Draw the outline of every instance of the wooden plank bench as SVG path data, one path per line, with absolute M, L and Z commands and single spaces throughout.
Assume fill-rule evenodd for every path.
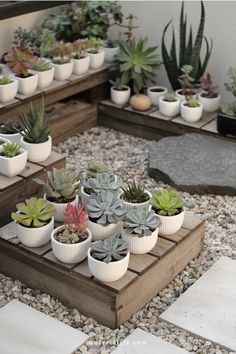
M 203 248 L 204 236 L 204 222 L 191 212 L 187 212 L 183 226 L 176 234 L 159 237 L 156 246 L 146 255 L 131 255 L 128 272 L 120 280 L 110 283 L 100 282 L 91 276 L 86 260 L 79 264 L 68 265 L 57 261 L 51 250 L 51 244 L 38 248 L 29 248 L 19 243 L 16 233 L 15 223 L 13 222 L 0 229 L 0 272 L 6 275 L 20 280 L 32 288 L 36 288 L 53 296 L 70 308 L 77 308 L 81 313 L 91 317 L 111 328 L 115 328 L 130 318 L 134 312 L 138 311 L 172 281 L 178 273 L 182 271 L 189 261 L 196 257 Z

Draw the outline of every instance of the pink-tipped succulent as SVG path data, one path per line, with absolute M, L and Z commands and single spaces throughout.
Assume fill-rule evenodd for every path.
M 199 85 L 202 89 L 204 91 L 203 96 L 208 98 L 212 98 L 216 97 L 218 92 L 217 91 L 217 86 L 213 86 L 213 84 L 212 77 L 210 73 L 207 73 L 205 77 L 203 75 L 200 79 L 200 85 Z
M 68 203 L 66 208 L 65 210 L 65 214 L 64 221 L 65 225 L 75 225 L 79 231 L 85 231 L 85 230 L 87 227 L 87 222 L 88 216 L 84 209 L 82 204 L 80 203 L 76 206 L 74 206 L 70 203 Z
M 21 46 L 16 46 L 11 49 L 11 51 L 4 55 L 4 60 L 6 61 L 7 65 L 12 71 L 14 73 L 19 76 L 26 77 L 28 74 L 28 70 L 31 69 L 37 58 L 31 51 L 26 48 L 20 47 Z

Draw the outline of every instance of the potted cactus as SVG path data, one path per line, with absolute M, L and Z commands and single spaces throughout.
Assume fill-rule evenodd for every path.
M 181 68 L 181 75 L 178 76 L 178 81 L 181 86 L 181 89 L 176 90 L 175 92 L 180 101 L 185 101 L 186 97 L 187 96 L 191 96 L 195 98 L 197 97 L 196 94 L 195 84 L 195 80 L 191 75 L 193 68 L 191 65 L 183 65 Z
M 159 106 L 159 102 L 160 98 L 164 96 L 167 92 L 168 91 L 166 87 L 160 86 L 152 86 L 147 88 L 147 94 L 151 101 L 152 105 L 157 107 Z
M 71 75 L 73 70 L 73 62 L 71 59 L 72 47 L 71 43 L 66 43 L 66 44 L 62 41 L 57 43 L 56 43 L 52 49 L 51 54 L 52 52 L 52 67 L 54 67 L 54 78 L 59 81 L 67 80 Z
M 86 49 L 88 45 L 89 41 L 86 39 L 79 39 L 73 43 L 72 51 L 73 71 L 74 74 L 79 75 L 85 74 L 89 69 L 90 61 L 90 56 L 86 53 Z
M 17 143 L 10 143 L 10 142 L 4 144 L 0 146 L 0 173 L 8 177 L 13 177 L 23 171 L 26 165 L 27 161 L 27 151 L 21 148 L 20 147 Z
M 4 122 L 0 127 L 0 137 L 2 137 L 10 141 L 10 142 L 20 144 L 21 142 L 21 135 L 18 131 L 20 130 L 20 127 L 18 122 L 13 120 L 11 120 Z
M 98 69 L 99 68 L 104 64 L 105 56 L 105 52 L 101 48 L 103 41 L 98 38 L 90 38 L 89 41 L 89 47 L 87 50 L 87 52 L 90 58 L 90 68 L 94 69 Z
M 202 103 L 200 103 L 197 99 L 192 96 L 186 96 L 186 101 L 182 101 L 180 105 L 181 116 L 186 122 L 190 122 L 191 123 L 196 122 L 200 120 L 202 116 L 203 108 Z
M 128 244 L 124 241 L 116 236 L 111 237 L 111 238 L 94 242 L 91 246 L 88 251 L 88 263 L 89 269 L 93 276 L 100 281 L 109 282 L 113 282 L 118 280 L 124 276 L 128 268 L 130 254 Z
M 159 231 L 159 235 L 167 235 L 176 233 L 181 227 L 183 223 L 184 219 L 185 211 L 184 204 L 183 200 L 181 196 L 175 189 L 171 188 L 165 189 L 160 189 L 154 192 L 150 201 L 152 207 L 155 212 L 159 217 L 161 221 L 161 225 Z
M 180 106 L 180 98 L 177 97 L 175 93 L 167 93 L 162 97 L 160 97 L 159 102 L 159 107 L 160 113 L 167 117 L 171 117 L 171 118 L 176 116 L 179 114 Z
M 221 99 L 220 95 L 217 90 L 217 86 L 213 86 L 213 83 L 212 78 L 210 73 L 207 73 L 205 77 L 203 75 L 200 79 L 200 82 L 199 87 L 203 90 L 199 93 L 198 98 L 199 102 L 202 103 L 203 109 L 203 111 L 208 113 L 212 113 L 216 112 L 219 108 L 220 104 L 220 99 Z
M 89 218 L 88 223 L 88 227 L 92 233 L 92 237 L 94 241 L 111 237 L 120 233 L 121 227 L 121 221 L 125 213 L 125 211 L 122 206 L 121 200 L 114 195 L 112 192 L 102 191 L 100 194 L 91 196 L 87 208 Z
M 114 62 L 119 51 L 119 47 L 116 41 L 110 39 L 106 41 L 105 42 L 103 46 L 101 46 L 101 48 L 105 53 L 105 62 L 111 63 Z
M 52 83 L 54 75 L 54 67 L 52 67 L 50 62 L 47 60 L 43 58 L 41 58 L 37 60 L 33 65 L 31 72 L 38 75 L 38 88 L 44 88 L 48 86 Z
M 127 86 L 127 81 L 124 81 L 124 77 L 122 75 L 119 79 L 118 77 L 115 81 L 110 81 L 112 85 L 110 91 L 111 98 L 112 102 L 113 102 L 118 105 L 124 105 L 129 102 L 131 90 L 129 86 Z
M 157 241 L 158 235 L 158 229 L 161 223 L 160 220 L 153 210 L 148 207 L 141 208 L 135 208 L 128 211 L 122 223 L 122 230 L 121 228 L 122 239 L 126 241 L 129 244 L 130 252 L 136 254 L 144 254 L 150 251 L 155 245 Z
M 17 228 L 17 234 L 20 242 L 29 247 L 40 247 L 46 244 L 50 241 L 50 235 L 53 230 L 54 226 L 54 219 L 53 217 L 54 213 L 53 206 L 48 203 L 45 199 L 41 198 L 31 197 L 30 199 L 20 203 L 16 205 L 18 211 L 11 214 L 12 219 L 16 222 Z
M 78 203 L 78 199 L 77 190 L 79 183 L 77 177 L 70 173 L 64 168 L 60 169 L 53 168 L 53 170 L 47 172 L 47 181 L 39 179 L 34 179 L 35 182 L 40 184 L 44 186 L 44 193 L 45 191 L 44 197 L 49 203 L 53 205 L 55 213 L 54 216 L 55 221 L 60 222 L 64 222 L 64 216 L 66 208 L 69 202 L 75 207 Z
M 149 201 L 151 197 L 151 193 L 149 191 L 145 190 L 143 186 L 134 181 L 131 183 L 127 183 L 127 187 L 122 187 L 122 192 L 119 196 L 123 204 L 123 206 L 127 211 L 134 208 L 141 208 L 150 206 Z
M 18 85 L 18 81 L 15 79 L 7 75 L 2 75 L 4 76 L 0 76 L 0 101 L 1 103 L 5 103 L 10 101 L 14 99 L 17 93 Z
M 66 207 L 65 212 L 64 224 L 60 226 L 53 230 L 51 237 L 52 249 L 55 256 L 61 262 L 70 264 L 82 262 L 87 256 L 87 253 L 92 241 L 92 236 L 90 231 L 87 226 L 87 215 L 83 208 L 82 204 L 74 205 L 68 203 Z

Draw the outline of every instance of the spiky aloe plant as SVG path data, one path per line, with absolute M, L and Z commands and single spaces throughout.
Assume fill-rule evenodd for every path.
M 122 197 L 126 202 L 133 203 L 141 203 L 145 202 L 149 199 L 149 195 L 145 192 L 144 186 L 133 181 L 132 183 L 127 183 L 127 187 L 122 187 L 123 192 Z
M 170 82 L 173 89 L 176 90 L 180 88 L 180 84 L 178 81 L 178 76 L 180 75 L 182 66 L 187 64 L 193 67 L 192 75 L 196 82 L 198 81 L 205 71 L 212 51 L 213 43 L 212 38 L 209 42 L 205 36 L 204 38 L 205 10 L 203 2 L 201 0 L 201 16 L 199 25 L 197 33 L 195 40 L 193 40 L 193 35 L 192 26 L 190 26 L 190 31 L 187 37 L 187 16 L 184 12 L 184 2 L 183 0 L 180 17 L 179 46 L 179 61 L 177 58 L 175 35 L 174 28 L 172 31 L 172 41 L 169 53 L 165 43 L 165 36 L 168 29 L 172 21 L 171 19 L 164 29 L 162 37 L 162 52 L 163 62 Z M 202 47 L 203 38 L 205 39 L 206 47 L 206 51 L 204 59 L 202 61 L 200 56 Z

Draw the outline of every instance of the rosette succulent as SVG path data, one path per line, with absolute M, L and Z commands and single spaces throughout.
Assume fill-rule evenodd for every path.
M 178 193 L 176 189 L 172 188 L 169 188 L 165 189 L 160 189 L 154 192 L 150 200 L 150 202 L 153 207 L 157 213 L 163 216 L 172 216 L 178 214 L 183 210 L 184 204 L 182 197 Z
M 121 239 L 116 236 L 112 237 L 104 240 L 102 240 L 92 243 L 91 248 L 91 253 L 92 257 L 100 261 L 102 261 L 106 263 L 109 263 L 113 261 L 118 261 L 122 259 L 126 256 L 129 251 L 128 243 Z
M 149 210 L 149 208 L 145 208 L 141 209 L 137 209 L 133 209 L 129 211 L 128 211 L 123 223 L 123 227 L 127 233 L 133 236 L 143 237 L 144 236 L 151 236 L 154 231 L 159 227 L 161 223 L 160 220 L 153 210 Z
M 119 190 L 122 184 L 118 181 L 116 180 L 115 176 L 112 175 L 106 172 L 101 172 L 103 173 L 98 173 L 93 177 L 92 177 L 87 180 L 83 181 L 83 186 L 86 191 L 90 194 L 94 194 L 92 193 L 98 194 L 102 192 L 103 191 L 107 191 L 111 192 L 115 194 L 118 193 Z

